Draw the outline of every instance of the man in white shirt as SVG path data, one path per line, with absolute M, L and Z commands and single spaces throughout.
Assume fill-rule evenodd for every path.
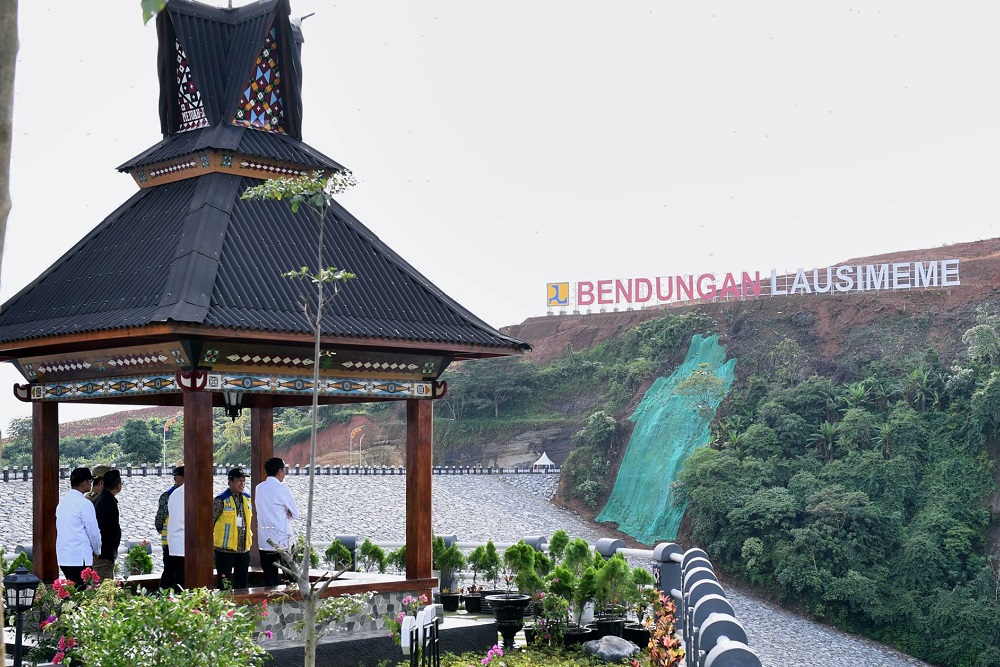
M 264 468 L 268 477 L 255 487 L 253 497 L 254 511 L 257 518 L 258 532 L 258 541 L 265 586 L 276 586 L 281 582 L 277 564 L 280 559 L 279 549 L 289 551 L 295 542 L 291 528 L 291 520 L 299 518 L 297 506 L 289 488 L 283 483 L 286 473 L 284 462 L 281 458 L 275 457 L 265 461 Z
M 93 476 L 89 467 L 75 468 L 70 475 L 71 490 L 63 496 L 56 508 L 56 549 L 57 561 L 66 578 L 72 581 L 79 587 L 84 587 L 82 571 L 93 564 L 95 555 L 101 552 L 101 534 L 98 526 L 94 504 L 83 495 L 92 489 Z
M 185 539 L 185 486 L 182 482 L 170 495 L 168 501 L 168 508 L 167 543 L 169 554 L 166 558 L 170 559 L 170 566 L 164 568 L 164 573 L 169 576 L 161 578 L 161 590 L 173 589 L 178 590 L 184 587 L 185 580 L 184 571 Z

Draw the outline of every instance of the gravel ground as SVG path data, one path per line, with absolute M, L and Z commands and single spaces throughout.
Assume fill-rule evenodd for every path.
M 433 525 L 436 534 L 457 534 L 459 541 L 509 543 L 530 535 L 550 535 L 560 527 L 591 542 L 610 534 L 607 530 L 549 502 L 559 478 L 555 475 L 518 475 L 488 476 L 438 475 L 434 476 Z M 764 667 L 900 667 L 926 664 L 880 645 L 804 619 L 730 587 L 726 592 L 749 636 L 749 644 L 760 656 Z M 319 476 L 316 481 L 313 531 L 315 544 L 329 544 L 337 534 L 351 534 L 381 542 L 402 542 L 405 538 L 403 508 L 405 504 L 405 478 L 401 476 Z M 152 523 L 159 494 L 170 485 L 169 477 L 126 477 L 119 499 L 124 539 L 159 541 Z M 17 544 L 30 544 L 32 521 L 31 482 L 13 481 L 0 485 L 0 545 L 10 554 Z M 289 475 L 286 479 L 304 515 L 308 488 L 308 476 Z M 216 493 L 225 489 L 225 477 L 215 477 Z M 154 547 L 154 559 L 159 570 L 160 550 Z M 304 531 L 304 522 L 299 520 L 297 530 Z

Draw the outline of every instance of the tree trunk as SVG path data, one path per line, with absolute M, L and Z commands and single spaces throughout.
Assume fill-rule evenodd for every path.
M 7 221 L 11 205 L 9 190 L 11 143 L 12 135 L 13 104 L 16 54 L 18 49 L 17 26 L 17 0 L 0 0 L 0 267 L 2 262 Z

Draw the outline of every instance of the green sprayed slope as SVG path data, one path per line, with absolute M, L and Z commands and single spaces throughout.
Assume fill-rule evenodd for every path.
M 619 530 L 646 544 L 675 539 L 685 507 L 673 505 L 671 487 L 686 459 L 694 450 L 708 442 L 710 424 L 717 408 L 728 392 L 734 379 L 736 359 L 726 360 L 726 348 L 718 344 L 718 336 L 704 337 L 696 334 L 692 339 L 686 359 L 671 376 L 658 378 L 646 393 L 630 419 L 635 425 L 612 492 L 597 521 L 618 523 Z M 697 391 L 706 384 L 698 381 L 699 374 L 709 374 L 719 381 L 711 383 L 712 391 Z

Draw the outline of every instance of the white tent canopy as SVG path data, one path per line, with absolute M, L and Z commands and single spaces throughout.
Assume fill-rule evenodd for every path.
M 553 467 L 556 465 L 547 456 L 547 455 L 544 451 L 539 459 L 534 463 L 534 467 L 540 467 L 542 466 Z

